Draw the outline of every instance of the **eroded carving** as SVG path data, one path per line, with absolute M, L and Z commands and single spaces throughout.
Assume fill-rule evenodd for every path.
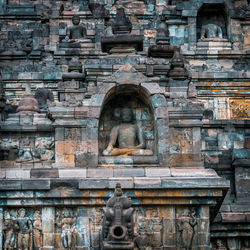
M 59 229 L 59 232 L 61 232 L 61 246 L 67 249 L 73 247 L 75 247 L 77 242 L 77 236 L 76 219 L 72 211 L 66 208 L 65 207 L 62 211 L 57 213 L 56 224 Z
M 183 247 L 187 249 L 192 249 L 193 245 L 195 245 L 194 242 L 194 238 L 197 230 L 196 229 L 198 223 L 196 218 L 197 216 L 195 208 L 192 208 L 188 209 L 188 214 L 183 214 L 183 217 L 178 219 L 177 226 L 179 238 L 178 243 L 181 247 Z
M 102 232 L 103 238 L 103 245 L 104 249 L 134 249 L 134 241 L 133 237 L 134 233 L 133 228 L 134 228 L 133 221 L 133 213 L 134 209 L 130 206 L 132 205 L 131 199 L 124 196 L 121 187 L 120 183 L 117 183 L 116 186 L 115 191 L 112 197 L 108 200 L 107 205 L 104 209 L 104 216 Z
M 168 73 L 168 77 L 169 77 L 175 80 L 184 80 L 188 78 L 188 72 L 185 67 L 184 62 L 185 64 L 185 60 L 183 56 L 177 48 L 174 52 L 173 58 L 170 60 L 171 68 Z
M 41 214 L 39 210 L 36 210 L 33 217 L 33 235 L 34 243 L 34 247 L 39 249 L 40 248 L 43 246 L 43 242 L 42 225 Z
M 15 249 L 17 246 L 17 231 L 19 228 L 18 224 L 17 223 L 13 217 L 12 217 L 8 211 L 5 211 L 5 215 L 4 218 L 5 220 L 3 226 L 3 230 L 5 238 L 4 244 L 3 247 L 4 250 L 8 250 Z
M 116 17 L 113 23 L 112 24 L 112 28 L 113 34 L 126 34 L 130 33 L 132 29 L 132 25 L 131 21 L 127 18 L 125 13 L 124 8 L 118 8 L 117 11 Z
M 220 26 L 215 24 L 206 24 L 208 25 L 203 25 L 201 31 L 201 39 L 203 40 L 207 38 L 208 39 L 218 39 L 223 38 L 222 34 L 222 30 Z
M 6 104 L 6 100 L 4 88 L 4 84 L 3 84 L 1 72 L 0 73 L 0 120 L 2 120 L 2 113 L 4 110 Z
M 54 97 L 52 91 L 49 90 L 44 88 L 38 88 L 35 93 L 35 98 L 38 102 L 40 110 L 46 110 L 48 109 L 47 100 L 52 101 L 50 102 L 54 102 Z
M 41 249 L 43 245 L 42 227 L 41 212 L 40 210 L 33 211 L 33 209 L 21 208 L 16 210 L 17 209 L 6 210 L 4 213 L 4 218 L 3 229 L 4 237 L 3 250 L 13 250 L 15 249 L 22 250 Z
M 40 111 L 39 107 L 38 102 L 34 97 L 31 92 L 30 83 L 26 83 L 26 87 L 24 96 L 21 99 L 19 103 L 19 105 L 17 109 L 17 112 L 22 113 L 28 113 L 32 114 L 36 113 Z
M 26 216 L 26 211 L 24 208 L 20 208 L 17 213 L 17 217 L 16 221 L 18 225 L 18 230 L 17 241 L 18 249 L 23 249 L 25 250 L 32 249 L 32 223 L 31 219 Z

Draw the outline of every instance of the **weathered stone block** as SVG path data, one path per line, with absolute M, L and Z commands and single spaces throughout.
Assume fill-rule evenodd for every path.
M 114 177 L 137 177 L 135 176 L 140 177 L 145 176 L 145 173 L 143 168 L 122 168 L 116 169 L 115 167 L 114 172 Z
M 58 169 L 31 169 L 30 172 L 31 178 L 59 178 L 59 176 Z
M 121 178 L 109 178 L 109 186 L 112 190 L 113 189 L 115 188 L 117 183 L 120 183 L 121 184 L 121 188 L 124 189 L 130 189 L 134 187 L 134 183 L 133 178 L 119 177 Z
M 159 178 L 150 178 L 140 177 L 136 177 L 135 176 L 134 181 L 135 188 L 146 188 L 144 187 L 150 188 L 154 188 L 161 187 L 161 179 Z
M 147 178 L 148 177 L 156 177 L 154 176 L 159 177 L 170 176 L 170 169 L 168 168 L 160 168 L 156 167 L 158 168 L 146 168 L 145 170 Z
M 70 179 L 71 178 L 76 178 L 80 179 L 82 178 L 86 178 L 87 173 L 87 169 L 59 169 L 59 178 L 66 178 Z
M 101 178 L 109 177 L 113 177 L 113 169 L 109 169 L 95 168 L 91 168 L 87 169 L 87 176 L 88 178 L 92 178 L 103 177 Z
M 24 180 L 22 183 L 22 190 L 49 190 L 50 188 L 50 181 L 48 180 Z
M 110 185 L 108 180 L 102 179 L 101 180 L 95 179 L 84 179 L 86 180 L 81 180 L 79 183 L 79 189 L 105 189 L 109 188 L 109 184 Z

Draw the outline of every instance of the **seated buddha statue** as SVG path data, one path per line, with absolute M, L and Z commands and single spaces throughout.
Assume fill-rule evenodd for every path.
M 207 40 L 205 39 L 213 40 L 220 39 L 224 38 L 222 36 L 222 31 L 221 27 L 215 24 L 205 24 L 207 25 L 203 25 L 201 31 L 201 40 Z
M 128 156 L 149 155 L 153 155 L 152 150 L 146 149 L 145 150 L 146 146 L 144 137 L 143 132 L 140 127 L 136 124 L 132 123 L 133 118 L 133 114 L 132 109 L 128 108 L 123 108 L 121 111 L 120 116 L 122 123 L 119 125 L 112 128 L 110 135 L 110 139 L 107 148 L 103 151 L 103 155 L 108 156 Z M 116 144 L 119 147 L 115 147 Z
M 67 28 L 66 32 L 66 36 L 64 40 L 64 42 L 78 42 L 82 40 L 86 35 L 86 30 L 83 26 L 79 25 L 80 23 L 80 17 L 78 15 L 74 15 L 72 18 L 72 20 L 73 26 Z

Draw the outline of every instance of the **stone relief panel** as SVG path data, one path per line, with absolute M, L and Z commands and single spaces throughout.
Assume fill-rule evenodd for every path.
M 170 128 L 170 140 L 171 144 L 170 149 L 170 153 L 192 153 L 193 147 L 193 130 L 190 128 L 180 128 L 182 129 L 176 128 Z
M 28 23 L 25 21 L 14 22 L 8 21 L 4 21 L 1 23 L 0 32 L 1 36 L 0 41 L 1 48 L 0 51 L 0 55 L 6 56 L 6 55 L 18 57 L 23 56 L 29 55 L 31 51 L 37 51 L 42 50 L 47 43 L 48 43 L 49 29 L 47 24 L 38 23 L 34 22 L 32 23 Z M 22 9 L 25 10 L 25 5 Z M 21 9 L 16 10 L 20 11 Z
M 218 98 L 216 97 L 212 99 L 206 99 L 202 100 L 206 109 L 213 110 L 213 115 L 214 119 L 224 119 L 222 120 L 229 119 L 241 119 L 239 120 L 249 119 L 250 115 L 249 109 L 250 101 L 249 99 L 245 98 L 234 98 L 222 97 Z
M 235 237 L 231 237 L 233 238 L 212 238 L 211 241 L 211 249 L 214 250 L 229 250 L 233 249 L 242 250 L 249 250 L 250 248 L 250 242 L 249 238 L 245 237 L 241 237 L 237 238 Z
M 89 247 L 90 245 L 89 219 L 87 215 L 87 210 L 79 208 L 56 208 L 55 229 L 55 247 L 58 249 L 68 249 L 82 247 Z
M 177 245 L 186 249 L 192 249 L 193 246 L 197 245 L 197 240 L 198 242 L 197 235 L 197 226 L 198 222 L 197 217 L 197 212 L 195 208 L 186 208 L 182 209 L 177 209 L 177 224 L 176 222 L 177 230 Z
M 48 209 L 52 211 L 51 214 L 46 213 L 46 208 L 8 208 L 4 209 L 3 218 L 3 244 L 2 249 L 6 250 L 29 249 L 27 250 L 38 249 L 47 246 L 53 247 L 58 250 L 69 249 L 101 249 L 102 241 L 102 230 L 104 218 L 104 214 L 103 207 L 70 207 L 64 206 L 62 207 L 49 207 Z M 208 236 L 209 238 L 209 210 L 202 207 L 186 207 L 162 206 L 158 207 L 152 206 L 133 206 L 134 210 L 134 239 L 135 249 L 146 249 L 166 247 L 189 249 L 195 249 L 198 247 L 207 247 L 209 244 Z M 246 240 L 240 243 L 246 250 L 249 242 Z M 233 244 L 233 242 L 226 242 L 225 244 Z M 213 244 L 217 244 L 215 240 Z
M 7 250 L 12 249 L 37 249 L 42 247 L 42 236 L 43 238 L 42 231 L 41 210 L 39 209 L 35 210 L 30 208 L 21 208 L 17 209 L 6 209 L 4 212 L 3 235 L 3 249 Z
M 204 220 L 202 213 L 202 209 L 198 209 L 194 207 L 178 207 L 174 208 L 174 207 L 169 206 L 167 207 L 149 207 L 144 209 L 140 208 L 136 208 L 135 213 L 135 230 L 137 236 L 135 240 L 136 246 L 140 249 L 147 249 L 148 246 L 155 247 L 168 247 L 184 249 L 195 249 L 199 246 L 206 246 L 209 242 L 205 235 L 208 235 L 208 221 Z M 198 241 L 198 233 L 201 237 L 200 241 Z
M 231 119 L 249 119 L 250 117 L 250 108 L 249 110 L 250 103 L 250 99 L 233 99 L 235 100 L 230 100 L 230 113 Z
M 55 152 L 54 151 L 55 145 L 54 136 L 37 135 L 39 136 L 29 135 L 25 135 L 13 137 L 11 134 L 2 135 L 0 143 L 1 156 L 1 160 L 15 161 L 19 163 L 24 162 L 46 162 L 54 160 L 54 156 Z

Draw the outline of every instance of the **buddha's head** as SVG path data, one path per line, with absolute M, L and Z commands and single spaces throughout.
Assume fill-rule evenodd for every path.
M 80 21 L 80 16 L 78 15 L 74 15 L 72 18 L 72 23 L 75 25 L 79 25 Z
M 120 116 L 122 121 L 122 122 L 127 123 L 131 122 L 133 119 L 133 112 L 131 108 L 126 107 L 122 109 L 121 112 Z

